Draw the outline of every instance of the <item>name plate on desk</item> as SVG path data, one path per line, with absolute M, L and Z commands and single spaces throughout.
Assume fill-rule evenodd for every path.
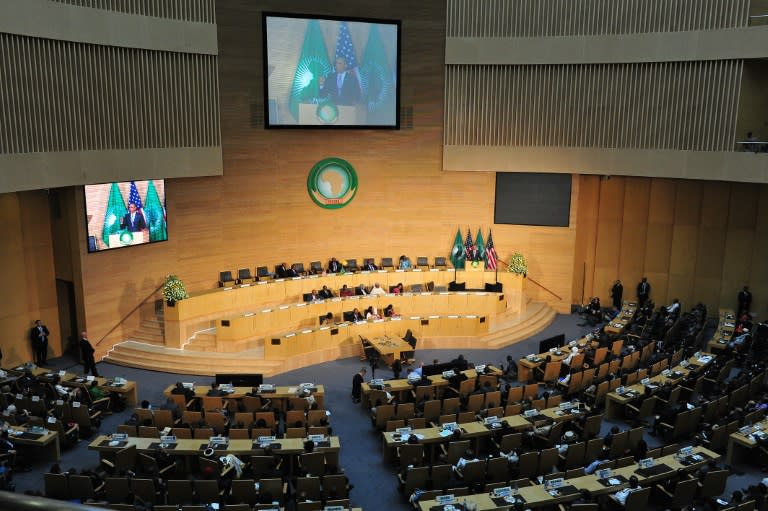
M 243 288 L 249 287 L 252 285 L 249 283 L 244 283 L 246 284 L 241 284 L 240 287 Z
M 411 271 L 416 272 L 420 272 L 423 270 L 419 268 L 415 268 Z
M 257 282 L 257 285 L 263 285 L 267 284 L 267 281 L 261 281 Z
M 393 321 L 400 321 L 402 318 L 398 316 L 394 316 L 396 317 L 391 317 L 390 320 Z
M 233 289 L 232 287 L 225 287 L 224 286 L 223 291 L 229 291 Z
M 110 438 L 114 441 L 127 441 L 128 437 L 128 435 L 127 434 L 117 433 L 113 433 Z
M 303 302 L 302 303 L 298 303 L 297 302 L 296 307 L 305 307 L 307 304 Z
M 280 310 L 284 310 L 289 308 L 291 306 L 287 305 L 281 305 L 278 307 Z
M 296 277 L 291 277 L 291 280 L 299 280 L 302 278 L 298 276 Z
M 253 312 L 248 312 L 242 315 L 245 317 L 250 317 L 255 315 L 255 313 Z
M 396 269 L 395 272 L 399 273 L 404 272 L 406 271 L 402 269 Z
M 307 334 L 312 332 L 314 330 L 308 329 L 304 330 L 302 330 L 301 333 L 303 334 Z
M 447 317 L 452 319 L 456 319 L 459 318 L 459 315 L 448 315 Z
M 260 312 L 264 313 L 271 313 L 272 311 L 272 309 L 265 309 Z
M 285 337 L 288 338 L 294 337 L 297 334 L 293 333 L 288 333 L 290 334 L 286 334 Z
M 433 268 L 428 271 L 432 272 L 439 272 L 440 270 L 436 268 Z

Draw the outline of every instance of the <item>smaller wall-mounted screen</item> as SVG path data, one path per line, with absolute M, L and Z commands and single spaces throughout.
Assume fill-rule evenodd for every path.
M 400 22 L 389 20 L 339 18 L 273 13 L 264 13 L 263 23 L 264 35 L 265 119 L 267 128 L 283 127 L 322 128 L 398 128 Z
M 165 199 L 165 182 L 161 179 L 156 180 L 119 182 L 84 186 L 86 219 L 89 252 L 94 252 L 135 245 L 164 241 L 168 239 Z
M 496 190 L 494 223 L 501 224 L 568 227 L 569 223 L 572 178 L 570 174 L 530 173 L 504 173 L 498 172 L 496 176 Z

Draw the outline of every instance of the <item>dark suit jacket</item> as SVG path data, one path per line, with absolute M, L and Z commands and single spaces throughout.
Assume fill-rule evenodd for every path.
M 321 91 L 321 96 L 325 97 L 329 97 L 332 101 L 338 105 L 355 105 L 361 101 L 361 93 L 359 83 L 356 74 L 351 70 L 346 70 L 341 89 L 338 88 L 338 74 L 334 72 L 330 74 L 326 77 L 324 85 Z
M 135 213 L 133 223 L 130 217 L 130 213 L 125 214 L 121 222 L 121 227 L 130 231 L 131 232 L 137 232 L 147 228 L 145 220 L 143 215 L 139 210 Z
M 330 273 L 336 273 L 340 272 L 342 267 L 340 263 L 337 261 L 331 261 L 328 266 L 328 270 L 326 270 Z
M 81 353 L 83 360 L 93 360 L 94 349 L 90 343 L 87 339 L 81 338 L 79 342 Z
M 43 335 L 41 339 L 40 332 L 37 326 L 33 327 L 30 332 L 30 338 L 34 346 L 38 343 L 46 344 L 48 341 L 49 332 L 47 328 L 42 324 L 42 331 Z
M 370 264 L 365 265 L 364 270 L 372 271 L 376 271 L 378 269 L 376 265 L 372 263 L 368 263 Z

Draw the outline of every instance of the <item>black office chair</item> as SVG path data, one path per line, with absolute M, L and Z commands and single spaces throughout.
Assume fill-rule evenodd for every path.
M 385 257 L 381 259 L 380 267 L 381 269 L 385 269 L 394 270 L 393 258 L 389 257 Z
M 429 270 L 429 266 L 428 259 L 427 257 L 419 256 L 417 259 L 416 268 L 418 268 L 424 270 Z
M 313 261 L 311 262 L 310 263 L 310 269 L 311 273 L 316 274 L 321 274 L 323 271 L 323 267 L 320 261 Z
M 257 280 L 252 276 L 249 268 L 242 268 L 238 270 L 238 284 L 254 283 Z
M 408 329 L 403 339 L 410 345 L 413 351 L 405 351 L 400 353 L 401 361 L 406 364 L 411 364 L 415 362 L 415 351 L 417 343 L 417 338 L 415 338 L 413 334 L 411 329 Z
M 353 311 L 343 311 L 343 320 L 346 322 L 350 322 L 354 320 L 354 315 Z
M 258 280 L 270 280 L 273 278 L 273 274 L 271 274 L 266 266 L 261 266 L 256 268 L 256 275 Z
M 347 259 L 347 264 L 345 268 L 347 272 L 355 272 L 359 271 L 359 268 L 357 264 L 356 259 Z
M 236 281 L 233 277 L 231 271 L 220 271 L 219 287 L 225 287 L 235 285 Z
M 303 276 L 307 275 L 307 272 L 305 271 L 303 263 L 294 263 L 293 267 L 298 274 Z
M 447 269 L 446 257 L 435 257 L 434 263 L 434 267 L 440 269 Z

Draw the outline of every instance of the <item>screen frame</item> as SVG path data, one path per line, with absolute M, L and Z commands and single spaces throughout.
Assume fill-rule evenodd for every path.
M 87 183 L 81 186 L 83 197 L 83 217 L 85 221 L 84 229 L 86 236 L 85 242 L 86 254 L 110 253 L 122 249 L 136 247 L 145 247 L 168 242 L 170 238 L 170 232 L 168 220 L 167 187 L 168 178 L 148 178 L 144 179 L 136 179 L 124 181 L 113 181 L 93 183 Z M 86 192 L 86 186 L 110 185 L 113 183 L 129 183 L 132 181 L 157 181 L 161 179 L 164 183 L 163 189 L 164 195 L 164 205 L 166 213 L 166 239 L 157 241 L 129 245 L 92 251 L 90 249 L 90 234 L 88 228 L 88 198 Z
M 401 53 L 402 31 L 402 20 L 396 19 L 389 19 L 304 13 L 291 13 L 271 11 L 262 11 L 262 60 L 264 129 L 279 129 L 340 130 L 400 130 L 401 122 L 400 102 L 401 84 Z M 267 20 L 268 17 L 277 17 L 326 21 L 341 21 L 393 25 L 397 27 L 395 67 L 396 84 L 395 91 L 395 123 L 391 125 L 373 125 L 367 124 L 345 125 L 333 125 L 271 124 L 269 117 L 269 76 Z

